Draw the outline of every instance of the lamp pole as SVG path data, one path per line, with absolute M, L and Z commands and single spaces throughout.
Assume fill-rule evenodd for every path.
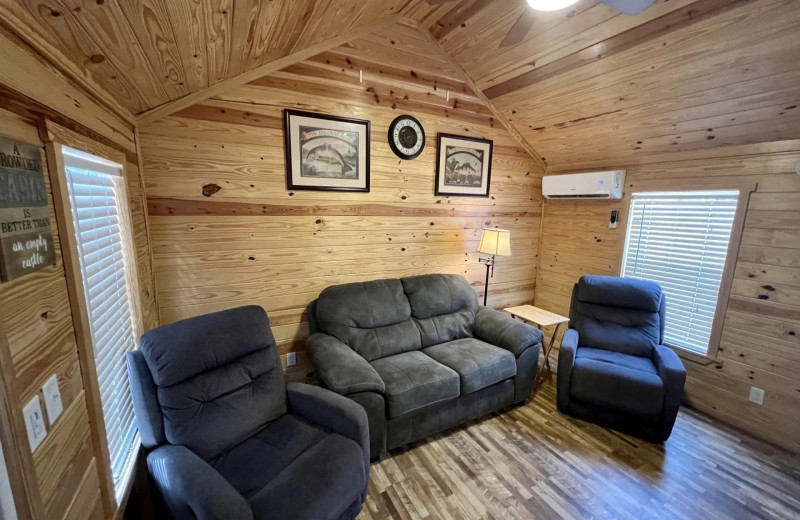
M 487 307 L 488 291 L 489 282 L 490 274 L 490 267 L 491 269 L 491 273 L 493 277 L 493 270 L 495 255 L 492 255 L 491 258 L 482 259 L 484 258 L 479 259 L 479 261 L 485 263 L 486 265 L 485 290 L 484 295 L 484 301 L 483 305 Z

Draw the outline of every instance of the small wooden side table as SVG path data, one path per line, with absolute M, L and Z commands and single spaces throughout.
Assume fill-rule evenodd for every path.
M 534 383 L 534 393 L 543 382 L 551 377 L 552 373 L 549 357 L 555 341 L 558 332 L 561 325 L 569 322 L 569 318 L 545 310 L 531 305 L 523 305 L 503 309 L 516 319 L 520 319 L 533 324 L 541 330 L 544 327 L 555 326 L 550 340 L 547 346 L 542 345 L 544 353 L 545 359 Z

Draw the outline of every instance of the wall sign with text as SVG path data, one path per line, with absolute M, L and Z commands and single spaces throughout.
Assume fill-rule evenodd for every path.
M 41 149 L 35 145 L 19 142 L 0 136 L 0 277 L 6 282 L 42 268 L 56 263 L 56 258 L 50 224 L 47 193 L 41 159 Z

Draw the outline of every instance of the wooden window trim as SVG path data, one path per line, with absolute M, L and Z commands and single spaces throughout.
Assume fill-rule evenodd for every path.
M 628 187 L 623 198 L 622 221 L 626 227 L 630 209 L 632 194 L 643 192 L 718 190 L 739 190 L 739 195 L 721 280 L 719 294 L 710 336 L 708 349 L 705 354 L 695 353 L 685 349 L 669 345 L 682 359 L 705 365 L 717 362 L 723 327 L 729 302 L 735 270 L 738 258 L 750 197 L 756 190 L 758 185 L 755 180 L 744 180 L 740 178 L 661 178 L 627 182 Z M 626 237 L 618 254 L 616 271 L 621 274 Z
M 102 144 L 50 121 L 43 119 L 40 123 L 40 136 L 44 142 L 51 184 L 58 230 L 61 243 L 68 290 L 89 417 L 91 436 L 100 479 L 101 500 L 106 518 L 120 518 L 130 495 L 134 478 L 129 479 L 121 501 L 117 505 L 101 399 L 89 320 L 77 243 L 74 236 L 73 221 L 63 154 L 64 146 L 92 154 L 120 165 L 122 178 L 127 181 L 126 158 L 123 153 Z M 137 336 L 143 332 L 141 304 L 137 278 L 130 276 L 132 302 Z M 128 200 L 124 200 L 128 231 L 132 237 L 130 205 Z

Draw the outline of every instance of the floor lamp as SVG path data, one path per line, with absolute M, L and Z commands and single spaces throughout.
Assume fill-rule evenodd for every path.
M 481 237 L 477 252 L 491 256 L 488 258 L 481 258 L 479 261 L 486 264 L 486 272 L 484 302 L 484 306 L 487 306 L 488 291 L 490 272 L 491 267 L 491 276 L 493 276 L 493 271 L 495 260 L 495 256 L 507 256 L 511 255 L 510 246 L 510 231 L 502 229 L 495 229 L 483 228 Z

